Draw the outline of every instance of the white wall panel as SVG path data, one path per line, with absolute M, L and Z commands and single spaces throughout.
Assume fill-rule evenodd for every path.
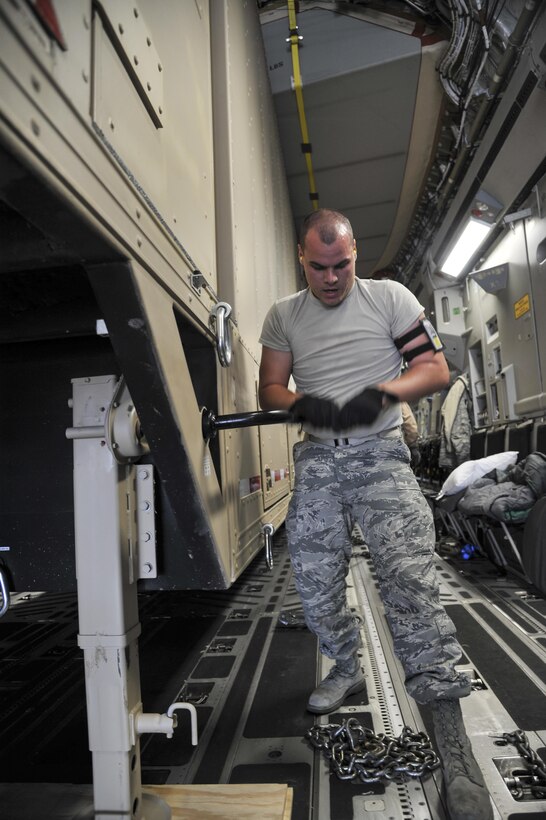
M 265 314 L 274 300 L 298 289 L 295 237 L 269 82 L 263 52 L 262 37 L 255 3 L 235 0 L 218 1 L 211 4 L 216 201 L 218 287 L 220 297 L 232 304 L 242 339 L 257 360 L 260 354 L 259 335 Z

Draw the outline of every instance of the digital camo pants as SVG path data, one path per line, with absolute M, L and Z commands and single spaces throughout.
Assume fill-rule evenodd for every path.
M 397 655 L 404 667 L 407 691 L 420 705 L 439 698 L 458 698 L 470 694 L 470 678 L 454 669 L 462 655 L 453 624 L 440 602 L 434 563 L 435 536 L 432 513 L 409 465 L 410 455 L 399 430 L 384 433 L 355 446 L 335 447 L 309 441 L 299 442 L 294 447 L 296 482 L 286 521 L 289 551 L 307 625 L 319 638 L 321 652 L 332 659 L 350 659 L 360 645 L 360 631 L 346 601 L 346 580 L 352 548 L 350 532 L 353 521 L 359 524 L 370 552 Z

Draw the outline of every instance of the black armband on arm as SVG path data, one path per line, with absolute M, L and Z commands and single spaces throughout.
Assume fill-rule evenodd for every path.
M 407 343 L 423 334 L 427 336 L 427 341 L 421 345 L 402 354 L 406 362 L 410 362 L 415 357 L 429 350 L 433 350 L 435 353 L 443 350 L 444 346 L 438 334 L 430 321 L 426 319 L 422 319 L 417 327 L 413 328 L 401 336 L 394 340 L 397 349 L 401 350 Z

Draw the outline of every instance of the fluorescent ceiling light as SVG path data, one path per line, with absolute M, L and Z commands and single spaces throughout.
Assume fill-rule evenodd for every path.
M 440 268 L 441 272 L 452 277 L 457 277 L 464 269 L 469 261 L 473 256 L 483 242 L 493 226 L 485 222 L 472 218 L 470 218 L 455 245 Z

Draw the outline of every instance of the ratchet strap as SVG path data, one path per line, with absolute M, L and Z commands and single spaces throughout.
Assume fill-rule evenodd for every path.
M 299 54 L 299 47 L 301 38 L 298 34 L 295 0 L 288 0 L 289 28 L 289 37 L 286 42 L 290 42 L 293 72 L 293 83 L 296 99 L 302 142 L 301 148 L 306 162 L 309 185 L 309 197 L 313 204 L 313 209 L 317 210 L 319 206 L 319 196 L 316 188 L 312 160 L 312 149 L 309 137 L 303 97 L 303 86 L 300 67 Z

